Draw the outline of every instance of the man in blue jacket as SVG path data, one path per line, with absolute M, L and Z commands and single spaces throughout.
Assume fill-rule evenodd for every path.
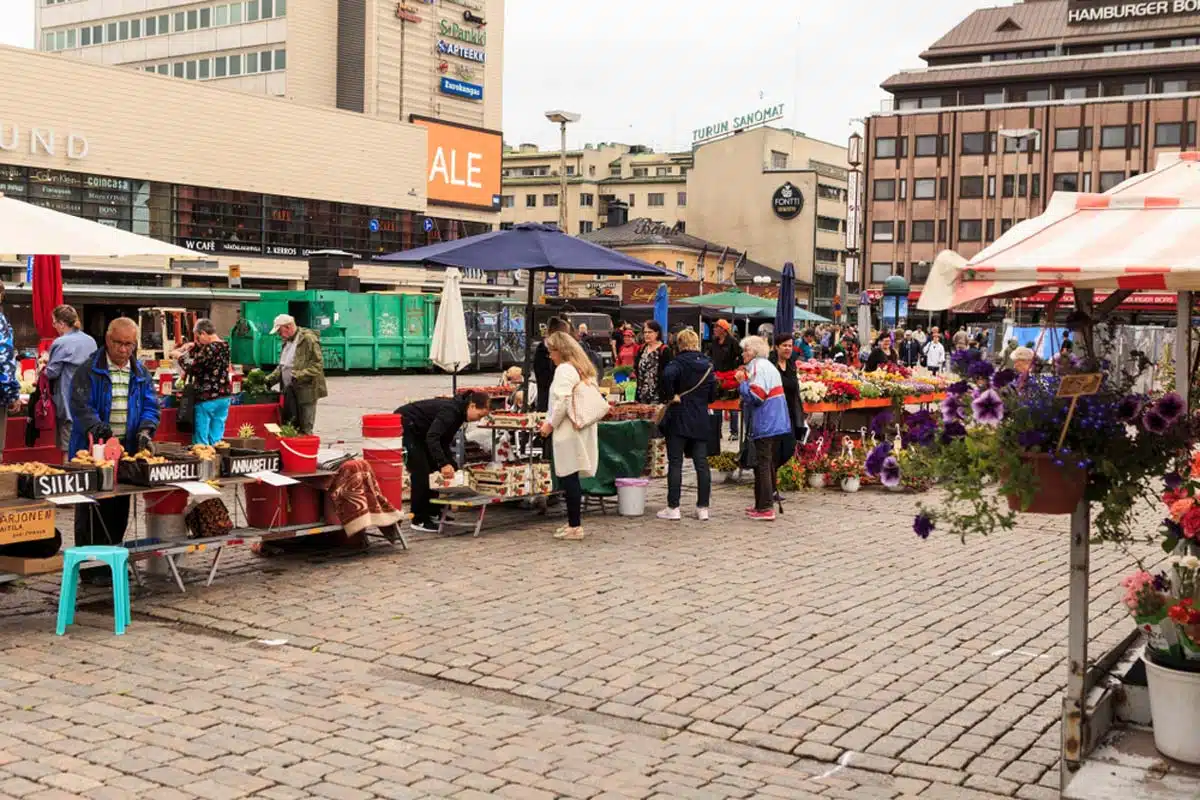
M 138 327 L 130 318 L 120 317 L 111 322 L 106 332 L 105 346 L 79 366 L 72 381 L 70 407 L 73 426 L 68 455 L 87 449 L 90 442 L 101 442 L 115 436 L 121 441 L 126 451 L 132 454 L 149 447 L 160 420 L 157 394 L 150 374 L 135 358 L 138 345 Z M 123 539 L 129 518 L 130 496 L 124 496 L 79 506 L 75 516 L 75 542 L 77 546 L 97 544 L 119 545 Z M 99 570 L 86 570 L 85 575 L 108 572 Z

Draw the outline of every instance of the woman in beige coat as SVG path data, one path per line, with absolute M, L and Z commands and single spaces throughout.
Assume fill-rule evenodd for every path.
M 595 368 L 576 340 L 569 333 L 557 332 L 549 335 L 545 341 L 551 359 L 556 366 L 553 380 L 549 388 L 549 404 L 547 421 L 542 425 L 540 433 L 543 438 L 552 435 L 552 448 L 554 468 L 566 497 L 568 524 L 555 533 L 555 537 L 568 540 L 580 540 L 585 536 L 581 525 L 582 503 L 581 477 L 594 476 L 598 459 L 598 444 L 596 423 L 577 430 L 568 413 L 576 386 L 581 382 L 595 383 L 596 377 Z

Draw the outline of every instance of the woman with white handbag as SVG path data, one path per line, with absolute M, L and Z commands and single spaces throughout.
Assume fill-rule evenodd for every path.
M 581 522 L 583 496 L 581 478 L 594 476 L 599 458 L 597 424 L 609 411 L 608 403 L 597 387 L 595 368 L 576 340 L 569 333 L 555 332 L 546 337 L 545 343 L 556 369 L 549 390 L 548 418 L 541 426 L 540 434 L 543 438 L 552 436 L 552 454 L 554 469 L 565 494 L 569 524 L 555 532 L 555 538 L 576 541 L 585 537 Z

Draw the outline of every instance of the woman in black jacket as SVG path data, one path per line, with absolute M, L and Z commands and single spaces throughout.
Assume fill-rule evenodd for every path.
M 697 518 L 702 521 L 708 520 L 711 494 L 711 474 L 707 459 L 707 441 L 709 437 L 709 405 L 716 397 L 716 383 L 711 360 L 700 353 L 700 341 L 696 332 L 689 328 L 679 333 L 677 339 L 678 355 L 665 366 L 661 386 L 669 404 L 662 426 L 667 442 L 668 466 L 668 506 L 657 513 L 658 519 L 681 520 L 682 465 L 685 451 L 689 451 L 697 474 Z
M 797 440 L 806 426 L 802 403 L 800 396 L 798 373 L 792 357 L 794 349 L 794 340 L 790 334 L 778 334 L 775 340 L 775 354 L 774 363 L 780 373 L 791 423 L 791 435 L 779 437 L 779 448 L 776 454 L 776 464 L 783 465 L 794 456 Z

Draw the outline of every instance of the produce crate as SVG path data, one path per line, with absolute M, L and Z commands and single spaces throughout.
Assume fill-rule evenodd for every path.
M 6 500 L 18 497 L 18 475 L 15 473 L 0 473 L 0 500 Z
M 546 414 L 538 412 L 523 413 L 515 412 L 493 412 L 487 419 L 487 427 L 508 430 L 536 430 L 545 420 Z
M 94 493 L 98 490 L 99 481 L 97 471 L 94 467 L 84 467 L 69 465 L 50 465 L 57 470 L 61 470 L 63 474 L 51 475 L 34 475 L 18 473 L 18 494 L 22 497 L 36 499 L 53 496 Z
M 166 463 L 150 464 L 142 460 L 129 461 L 123 460 L 119 463 L 118 482 L 144 486 L 155 486 L 184 481 L 200 481 L 200 460 L 193 457 L 170 458 Z
M 260 472 L 278 472 L 281 468 L 281 459 L 279 451 L 255 450 L 236 448 L 230 448 L 221 452 L 220 461 L 220 474 L 224 477 L 240 476 Z

